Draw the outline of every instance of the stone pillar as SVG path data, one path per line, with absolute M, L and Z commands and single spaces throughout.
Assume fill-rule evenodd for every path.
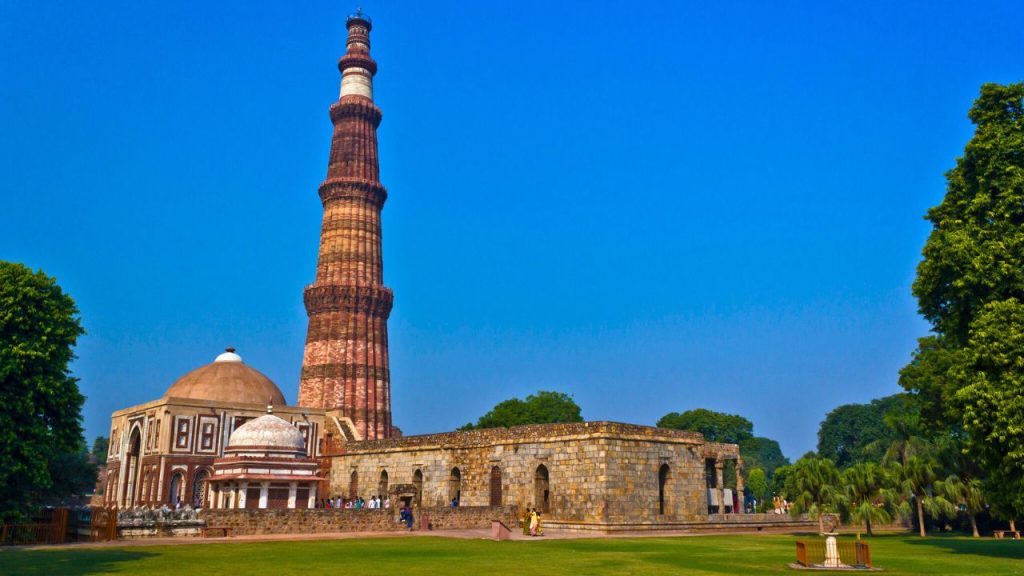
M 245 508 L 246 504 L 248 482 L 243 482 L 239 484 L 236 490 L 237 492 L 235 508 L 240 509 Z
M 297 482 L 289 482 L 289 495 L 287 507 L 290 509 L 296 508 L 296 502 Z
M 315 508 L 316 504 L 317 494 L 317 483 L 309 483 L 309 495 L 307 508 L 311 509 Z
M 744 482 L 742 473 L 743 467 L 743 463 L 741 458 L 737 457 L 736 462 L 736 483 L 737 499 L 739 503 L 740 513 L 746 513 L 744 486 Z M 738 512 L 735 509 L 734 512 Z
M 723 477 L 724 461 L 720 458 L 716 458 L 714 466 L 715 467 L 716 483 L 715 487 L 718 503 L 719 501 L 718 514 L 725 514 L 724 488 L 724 475 Z
M 266 509 L 268 505 L 269 487 L 269 482 L 262 482 L 260 486 L 260 496 L 258 508 L 261 509 Z

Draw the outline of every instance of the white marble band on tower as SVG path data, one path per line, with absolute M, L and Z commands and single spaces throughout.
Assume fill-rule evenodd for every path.
M 352 67 L 344 70 L 341 82 L 340 97 L 348 95 L 361 95 L 371 100 L 373 99 L 372 78 L 369 70 L 357 67 Z

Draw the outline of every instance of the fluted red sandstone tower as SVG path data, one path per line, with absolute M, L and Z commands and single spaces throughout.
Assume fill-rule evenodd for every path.
M 318 188 L 324 209 L 316 281 L 305 289 L 304 299 L 309 321 L 299 393 L 299 406 L 342 409 L 365 439 L 387 438 L 392 435 L 387 325 L 393 299 L 392 291 L 383 285 L 380 214 L 387 195 L 379 180 L 376 130 L 381 120 L 381 111 L 372 101 L 372 79 L 376 71 L 376 62 L 369 55 L 371 20 L 360 12 L 347 19 L 347 50 L 338 65 L 342 75 L 340 98 L 329 109 L 334 128 L 326 180 Z

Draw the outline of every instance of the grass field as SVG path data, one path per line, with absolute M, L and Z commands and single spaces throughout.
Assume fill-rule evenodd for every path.
M 579 575 L 748 574 L 797 573 L 786 568 L 787 563 L 793 561 L 796 537 L 743 535 L 664 538 L 595 539 L 507 542 L 430 537 L 301 541 L 55 550 L 0 550 L 0 574 L 59 576 L 106 574 L 206 576 L 216 574 L 263 575 L 424 575 L 428 574 L 496 576 L 506 574 L 543 575 Z M 969 575 L 1024 574 L 1024 541 L 939 537 L 922 538 L 889 535 L 870 538 L 874 563 L 885 570 L 882 574 L 918 574 Z

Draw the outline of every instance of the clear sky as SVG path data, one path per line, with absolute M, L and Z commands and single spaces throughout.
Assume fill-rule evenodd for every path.
M 390 327 L 394 421 L 408 433 L 442 432 L 475 419 L 499 401 L 543 389 L 570 392 L 588 418 L 652 424 L 665 413 L 700 407 L 744 415 L 794 459 L 815 446 L 818 424 L 831 408 L 898 392 L 897 373 L 926 329 L 909 287 L 929 228 L 921 217 L 944 193 L 944 177 L 973 131 L 965 115 L 981 84 L 1024 79 L 1024 3 L 1007 2 L 363 2 L 374 21 L 375 97 L 385 116 L 379 132 L 382 180 L 390 194 L 383 216 L 386 283 L 396 292 Z M 334 2 L 49 2 L 0 0 L 0 256 L 53 274 L 78 303 L 86 330 L 73 368 L 88 399 L 83 412 L 89 438 L 108 432 L 110 411 L 158 398 L 175 379 L 232 345 L 295 401 L 306 325 L 301 289 L 313 280 L 321 210 L 316 187 L 325 175 L 331 128 L 327 109 L 338 93 L 345 16 L 357 6 Z

